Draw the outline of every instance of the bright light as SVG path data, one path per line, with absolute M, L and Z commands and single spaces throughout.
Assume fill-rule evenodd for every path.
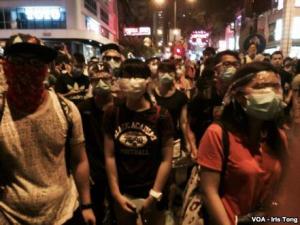
M 170 42 L 169 41 L 168 46 L 172 46 L 173 44 L 174 43 Z
M 217 50 L 222 51 L 223 51 L 227 49 L 226 40 L 219 40 L 219 49 Z
M 159 5 L 163 5 L 165 2 L 165 0 L 154 0 L 155 4 Z
M 188 0 L 189 3 L 193 3 L 197 1 L 195 0 Z
M 87 17 L 87 22 L 86 27 L 87 25 L 87 30 L 92 31 L 98 34 L 100 33 L 100 24 L 95 20 L 90 17 Z
M 278 0 L 278 5 L 277 9 L 280 10 L 282 9 L 284 4 L 284 0 Z
M 295 7 L 300 7 L 300 0 L 295 0 Z
M 157 32 L 158 35 L 163 35 L 163 30 L 162 29 L 158 29 Z
M 231 50 L 234 50 L 235 45 L 235 41 L 234 38 L 229 38 L 228 44 L 228 48 Z
M 173 32 L 174 35 L 179 35 L 180 34 L 180 30 L 178 29 L 174 29 Z
M 282 19 L 278 19 L 276 22 L 275 35 L 275 41 L 277 41 L 281 40 L 282 36 L 283 23 Z
M 300 39 L 300 34 L 298 30 L 298 29 L 300 26 L 300 17 L 294 17 L 293 22 L 292 30 L 291 30 L 292 32 L 291 37 L 292 35 L 292 39 Z
M 52 6 L 44 6 L 40 7 L 24 7 L 25 13 L 26 16 L 28 20 L 59 20 L 61 17 L 61 9 L 60 7 Z

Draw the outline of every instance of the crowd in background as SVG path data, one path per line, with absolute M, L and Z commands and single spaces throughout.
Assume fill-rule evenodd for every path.
M 78 140 L 84 140 L 89 167 L 90 202 L 84 204 L 81 210 L 86 224 L 118 224 L 122 225 L 143 224 L 199 224 L 193 221 L 186 222 L 182 205 L 188 201 L 186 193 L 191 175 L 200 177 L 199 186 L 206 212 L 200 217 L 205 218 L 206 224 L 240 224 L 249 214 L 262 211 L 274 214 L 283 212 L 287 215 L 296 216 L 299 209 L 292 205 L 282 211 L 282 204 L 290 204 L 292 197 L 285 194 L 289 188 L 295 189 L 296 184 L 290 185 L 296 179 L 297 147 L 300 113 L 300 60 L 283 56 L 282 52 L 276 51 L 271 54 L 258 53 L 256 44 L 250 43 L 244 54 L 229 50 L 217 52 L 211 47 L 205 48 L 201 61 L 192 61 L 186 58 L 173 56 L 169 59 L 162 59 L 156 55 L 143 61 L 135 58 L 126 59 L 117 44 L 103 45 L 101 57 L 93 57 L 87 61 L 81 53 L 70 54 L 64 44 L 56 47 L 56 57 L 48 63 L 47 74 L 42 83 L 49 93 L 57 93 L 79 111 L 81 119 L 73 117 L 73 131 L 78 129 Z M 13 86 L 14 82 L 20 82 L 8 76 L 6 70 L 13 74 L 23 69 L 16 70 L 13 66 L 28 65 L 35 66 L 40 62 L 36 55 L 27 56 L 28 51 L 20 48 L 17 52 L 6 51 L 0 62 L 0 89 L 2 93 L 10 92 L 11 87 L 20 89 L 18 95 L 21 99 L 22 88 L 35 88 L 29 76 L 25 86 Z M 0 197 L 0 222 L 2 217 L 17 224 L 27 224 L 27 213 L 32 217 L 32 210 L 19 209 L 25 206 L 14 203 L 10 208 L 10 200 Z M 31 103 L 29 108 L 15 100 L 18 109 L 34 114 L 38 107 Z M 84 210 L 92 208 L 96 218 L 84 215 Z M 6 123 L 1 123 L 1 138 L 5 138 Z M 28 142 L 40 142 L 35 136 L 26 136 Z M 51 222 L 34 222 L 29 224 L 64 224 Z M 23 179 L 31 182 L 31 178 L 24 175 Z M 8 100 L 12 102 L 13 97 L 8 96 Z M 29 104 L 24 97 L 23 104 Z M 39 215 L 44 212 L 33 211 Z M 1 163 L 5 155 L 1 154 Z M 7 61 L 11 67 L 8 71 Z M 79 138 L 81 129 L 83 137 Z M 56 123 L 53 116 L 51 122 Z M 87 176 L 84 172 L 79 176 Z M 24 160 L 14 158 L 10 160 Z M 22 190 L 18 194 L 22 196 Z

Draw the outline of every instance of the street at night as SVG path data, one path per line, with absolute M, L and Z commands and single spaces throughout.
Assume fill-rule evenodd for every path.
M 300 0 L 47 0 L 0 0 L 0 225 L 240 225 L 263 224 L 300 224 L 300 58 Z

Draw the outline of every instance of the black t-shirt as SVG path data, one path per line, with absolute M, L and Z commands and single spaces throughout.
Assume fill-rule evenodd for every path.
M 106 181 L 106 177 L 104 157 L 104 137 L 102 125 L 103 116 L 104 112 L 96 106 L 93 98 L 89 98 L 79 104 L 78 106 L 82 119 L 86 148 L 89 161 L 90 169 L 90 174 L 94 182 L 100 184 Z
M 279 73 L 281 78 L 281 82 L 283 90 L 284 90 L 285 85 L 288 84 L 290 86 L 292 81 L 293 75 L 288 72 L 284 71 L 286 70 L 281 69 L 280 71 L 279 69 Z
M 207 128 L 214 120 L 215 119 L 213 114 L 214 110 L 214 108 L 222 105 L 222 98 L 218 97 L 217 95 L 213 95 L 211 99 L 209 99 L 201 98 L 200 96 L 196 96 L 189 102 L 187 107 L 189 122 L 190 127 L 192 131 L 195 135 L 196 140 L 196 144 L 198 144 L 205 131 Z
M 175 139 L 182 138 L 182 133 L 180 127 L 180 120 L 181 112 L 184 106 L 187 104 L 188 100 L 187 96 L 182 92 L 178 90 L 176 90 L 174 94 L 172 96 L 166 97 L 159 96 L 155 90 L 154 94 L 157 104 L 167 109 L 171 115 L 173 123 L 174 129 L 175 127 L 174 137 Z
M 112 138 L 114 142 L 116 164 L 118 173 L 119 185 L 121 192 L 137 197 L 146 198 L 154 183 L 158 169 L 162 159 L 162 142 L 160 141 L 173 137 L 171 117 L 165 109 L 154 106 L 147 110 L 140 112 L 133 111 L 129 109 L 124 105 L 110 107 L 105 113 L 103 121 L 104 127 L 104 132 Z
M 88 91 L 90 82 L 88 77 L 82 74 L 80 77 L 73 77 L 67 74 L 61 74 L 63 75 L 59 76 L 56 82 L 55 87 L 55 91 L 62 94 L 67 94 L 65 97 L 72 101 L 77 105 L 78 104 L 82 101 L 84 100 L 84 98 Z

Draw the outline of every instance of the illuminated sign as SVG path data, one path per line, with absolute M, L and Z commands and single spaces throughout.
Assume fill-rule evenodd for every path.
M 210 35 L 208 32 L 201 30 L 200 31 L 196 31 L 192 32 L 192 33 L 190 37 L 190 43 L 194 45 L 199 45 L 200 47 L 204 47 L 208 44 Z
M 137 27 L 135 28 L 124 28 L 124 36 L 147 36 L 151 35 L 151 28 L 149 27 Z
M 24 11 L 25 9 L 25 14 L 28 20 L 60 20 L 61 18 L 61 12 L 65 10 L 64 9 L 60 7 L 52 6 L 42 6 L 40 7 L 23 7 Z

